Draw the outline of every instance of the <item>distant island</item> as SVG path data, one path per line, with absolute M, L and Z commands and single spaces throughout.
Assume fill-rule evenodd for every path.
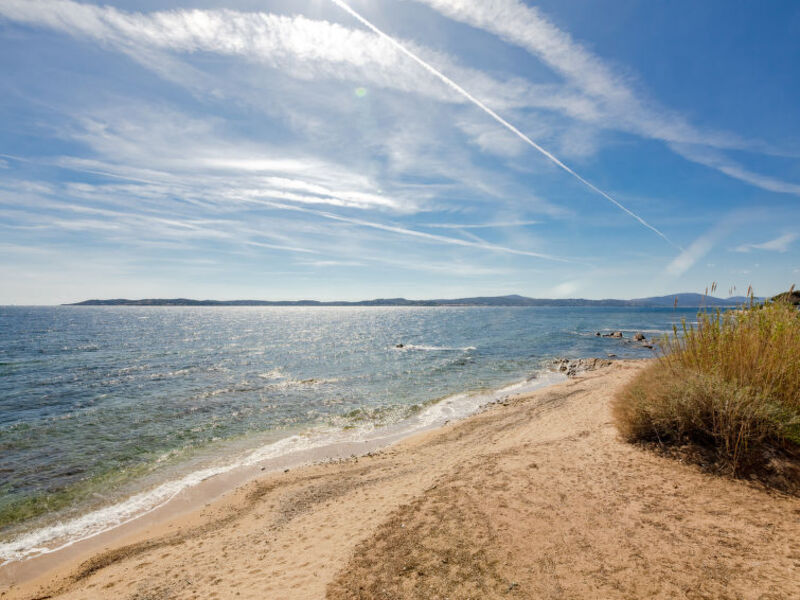
M 735 307 L 743 304 L 749 300 L 743 296 L 720 298 L 694 293 L 680 293 L 671 295 L 627 300 L 617 299 L 592 300 L 588 299 L 543 299 L 512 295 L 488 297 L 476 297 L 451 299 L 413 300 L 402 298 L 379 299 L 356 301 L 331 301 L 327 302 L 311 300 L 281 301 L 246 300 L 198 300 L 181 298 L 173 299 L 141 299 L 137 300 L 121 299 L 92 299 L 66 305 L 73 306 L 344 306 L 425 306 L 429 307 L 444 306 L 493 306 L 516 307 L 536 306 L 579 307 L 583 306 L 612 307 L 676 307 L 686 308 L 709 307 Z

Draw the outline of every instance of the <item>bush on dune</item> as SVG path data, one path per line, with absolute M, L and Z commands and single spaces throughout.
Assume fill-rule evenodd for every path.
M 788 302 L 775 301 L 762 305 L 751 305 L 741 310 L 699 315 L 696 327 L 683 326 L 682 336 L 675 327 L 674 335 L 662 341 L 662 356 L 644 370 L 617 395 L 614 405 L 615 420 L 622 435 L 629 441 L 655 442 L 664 447 L 692 447 L 700 450 L 719 469 L 737 476 L 766 467 L 776 453 L 796 455 L 800 452 L 800 312 Z

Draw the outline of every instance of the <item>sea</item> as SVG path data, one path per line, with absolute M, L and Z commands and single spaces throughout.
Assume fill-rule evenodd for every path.
M 206 478 L 302 449 L 320 448 L 345 441 L 387 440 L 462 418 L 503 397 L 559 381 L 564 376 L 551 371 L 547 362 L 556 357 L 591 357 L 646 358 L 658 353 L 630 340 L 636 331 L 658 340 L 684 319 L 694 320 L 697 309 L 557 307 L 0 307 L 0 564 L 47 553 L 139 517 Z M 622 330 L 622 340 L 595 335 Z

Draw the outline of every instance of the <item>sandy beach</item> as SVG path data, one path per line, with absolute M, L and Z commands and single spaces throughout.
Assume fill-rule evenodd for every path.
M 745 481 L 720 478 L 621 441 L 609 416 L 612 394 L 638 371 L 643 362 L 619 362 L 524 396 L 514 397 L 467 419 L 406 439 L 371 455 L 265 474 L 202 508 L 150 526 L 89 551 L 67 550 L 32 572 L 11 564 L 0 571 L 0 597 L 5 599 L 62 598 L 180 599 L 199 598 L 306 599 L 441 598 L 800 598 L 800 500 Z

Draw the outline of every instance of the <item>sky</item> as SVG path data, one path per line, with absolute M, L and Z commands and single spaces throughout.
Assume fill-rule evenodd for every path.
M 777 293 L 800 281 L 800 5 L 794 0 L 759 3 L 727 0 L 652 2 L 645 0 L 188 0 L 0 0 L 0 304 L 52 304 L 94 298 L 306 299 L 431 298 L 516 294 L 538 297 L 629 298 L 703 290 L 717 282 L 718 295 Z

